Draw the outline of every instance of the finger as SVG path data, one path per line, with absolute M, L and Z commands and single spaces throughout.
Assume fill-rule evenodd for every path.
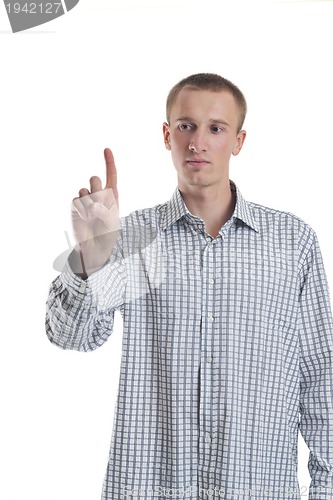
M 92 196 L 86 188 L 82 188 L 79 193 L 87 191 L 88 194 L 84 194 L 78 198 L 74 198 L 73 203 L 78 207 L 84 207 L 88 216 L 89 210 L 94 202 L 94 199 L 93 201 Z
M 84 198 L 81 198 L 77 197 L 72 200 L 71 211 L 78 214 L 82 220 L 87 220 L 88 218 L 88 214 L 87 209 L 81 201 Z
M 94 193 L 102 190 L 102 183 L 99 177 L 97 176 L 92 176 L 90 179 L 90 183 L 91 193 Z
M 115 197 L 118 203 L 117 179 L 117 172 L 114 160 L 113 154 L 109 148 L 104 149 L 104 154 L 106 165 L 106 183 L 105 188 L 112 188 L 114 192 Z
M 80 188 L 79 195 L 80 197 L 85 196 L 91 193 L 87 190 L 89 189 L 83 188 L 81 190 Z

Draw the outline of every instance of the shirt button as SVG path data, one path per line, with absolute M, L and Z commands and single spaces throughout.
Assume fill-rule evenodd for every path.
M 211 438 L 208 432 L 207 434 L 206 432 L 205 437 L 205 442 L 208 444 L 212 443 L 211 442 Z
M 213 359 L 211 358 L 213 357 L 207 357 L 207 362 L 210 363 L 211 363 Z
M 214 281 L 216 281 L 212 278 L 211 278 L 207 281 L 209 281 L 209 284 L 214 284 Z
M 213 316 L 209 316 L 208 319 L 208 320 L 211 324 L 214 320 L 214 317 Z

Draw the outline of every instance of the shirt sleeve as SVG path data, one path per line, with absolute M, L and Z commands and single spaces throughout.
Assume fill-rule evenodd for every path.
M 310 451 L 308 467 L 311 478 L 309 494 L 309 500 L 333 500 L 333 325 L 329 291 L 321 254 L 316 235 L 312 232 L 307 241 L 307 250 L 303 259 L 301 273 L 299 309 L 300 385 L 300 416 L 299 425 L 300 431 Z
M 45 323 L 47 336 L 52 343 L 61 348 L 82 351 L 91 351 L 101 346 L 107 341 L 113 330 L 114 320 L 114 313 L 118 308 L 121 312 L 124 300 L 126 281 L 126 271 L 121 252 L 121 247 L 117 241 L 114 251 L 107 264 L 84 281 L 73 273 L 67 261 L 63 271 L 51 284 L 46 305 L 46 319 Z

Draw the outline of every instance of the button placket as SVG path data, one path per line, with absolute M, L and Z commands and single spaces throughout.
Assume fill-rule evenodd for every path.
M 203 250 L 202 261 L 203 294 L 202 307 L 202 321 L 201 344 L 201 362 L 200 399 L 199 426 L 201 439 L 199 440 L 200 452 L 200 458 L 204 467 L 209 462 L 212 450 L 212 434 L 214 425 L 212 412 L 213 408 L 212 402 L 213 390 L 213 339 L 215 327 L 214 306 L 214 288 L 216 284 L 215 275 L 215 255 L 218 250 L 216 246 L 217 240 L 208 241 L 208 243 L 206 238 L 206 244 Z

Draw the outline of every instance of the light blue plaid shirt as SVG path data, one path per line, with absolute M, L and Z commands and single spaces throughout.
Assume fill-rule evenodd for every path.
M 49 340 L 61 348 L 89 351 L 101 346 L 112 333 L 115 309 L 119 309 L 123 318 L 123 341 L 119 388 L 110 453 L 102 494 L 103 500 L 173 498 L 271 499 L 282 500 L 300 498 L 297 476 L 297 441 L 299 428 L 310 450 L 309 469 L 312 480 L 309 496 L 310 500 L 333 500 L 333 474 L 333 328 L 328 287 L 316 235 L 308 225 L 293 215 L 245 201 L 237 187 L 230 182 L 237 199 L 234 214 L 214 239 L 206 233 L 203 221 L 189 212 L 177 188 L 170 201 L 152 208 L 136 211 L 122 219 L 122 227 L 112 256 L 107 265 L 84 281 L 73 274 L 68 266 L 52 283 L 47 306 L 46 328 Z

